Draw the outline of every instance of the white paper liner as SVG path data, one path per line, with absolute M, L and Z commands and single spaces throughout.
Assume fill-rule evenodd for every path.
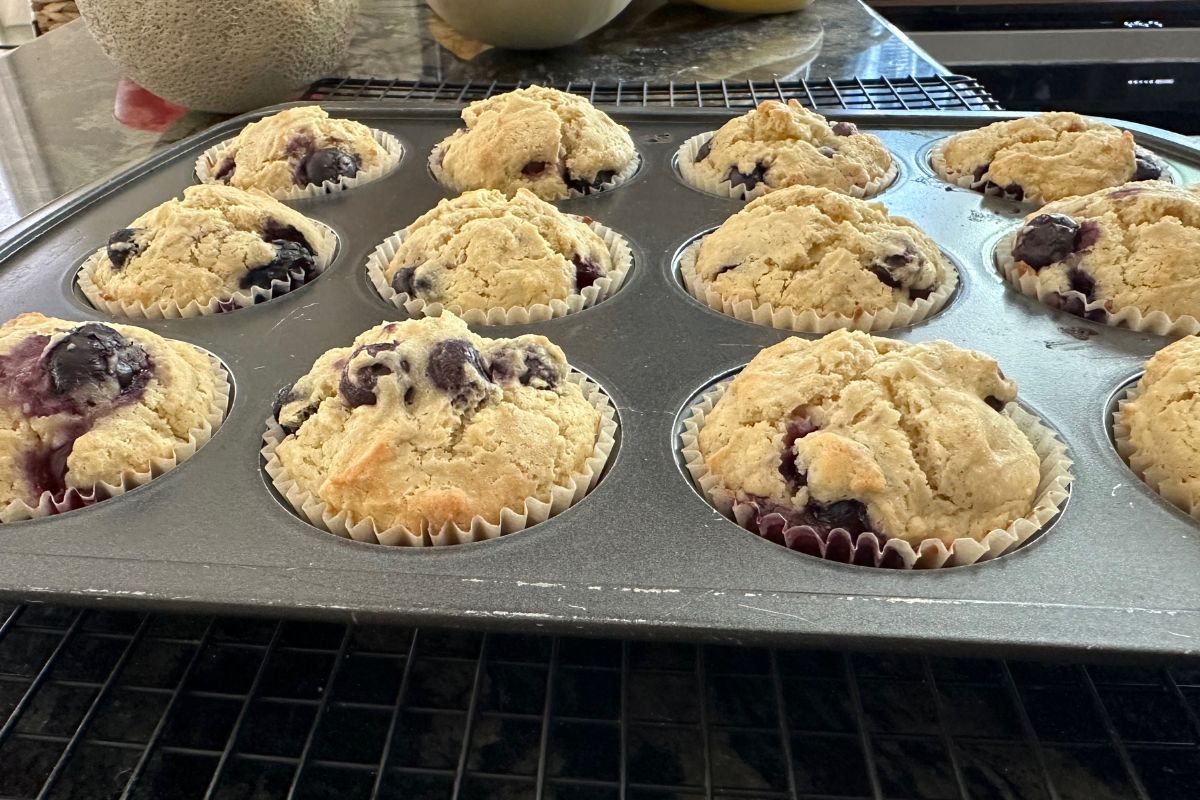
M 353 519 L 348 511 L 336 512 L 333 508 L 298 485 L 276 455 L 276 448 L 288 435 L 273 418 L 268 418 L 261 454 L 266 463 L 265 468 L 275 487 L 302 516 L 319 529 L 363 543 L 404 546 L 444 546 L 489 540 L 530 527 L 560 513 L 583 498 L 596 484 L 614 446 L 618 424 L 615 409 L 609 396 L 595 383 L 580 373 L 573 371 L 567 377 L 568 381 L 580 387 L 584 396 L 600 414 L 600 425 L 594 450 L 581 471 L 570 476 L 567 482 L 553 486 L 547 497 L 528 497 L 521 508 L 505 507 L 501 512 L 499 522 L 491 522 L 481 516 L 474 517 L 465 529 L 449 521 L 439 530 L 412 531 L 401 526 L 380 530 L 371 518 Z
M 176 443 L 171 457 L 150 459 L 150 470 L 143 472 L 126 469 L 118 483 L 101 482 L 88 489 L 68 489 L 60 500 L 56 500 L 50 492 L 44 492 L 36 505 L 32 506 L 22 500 L 16 500 L 0 509 L 0 523 L 9 523 L 48 516 L 84 507 L 115 498 L 164 474 L 188 459 L 209 441 L 223 422 L 228 411 L 231 388 L 228 373 L 222 362 L 210 354 L 206 354 L 216 377 L 214 401 L 200 426 L 190 429 L 186 441 Z
M 1023 188 L 1023 197 L 1019 201 L 1007 195 L 1000 186 L 990 182 L 976 181 L 973 176 L 968 174 L 952 175 L 944 155 L 944 147 L 951 137 L 947 137 L 934 143 L 929 152 L 929 164 L 935 175 L 946 182 L 984 195 L 1002 197 L 1011 201 L 1041 206 L 1049 201 L 1036 194 L 1029 193 Z M 1151 151 L 1138 146 L 1138 150 L 1144 151 L 1154 157 L 1163 168 L 1162 174 L 1159 180 L 1174 182 L 1173 174 L 1166 160 Z
M 1063 292 L 1064 297 L 1077 297 L 1084 305 L 1085 312 L 1099 310 L 1105 312 L 1104 323 L 1110 326 L 1123 326 L 1139 332 L 1148 332 L 1162 336 L 1180 337 L 1200 333 L 1200 320 L 1190 314 L 1174 318 L 1161 311 L 1144 312 L 1135 306 L 1126 306 L 1113 310 L 1102 300 L 1088 302 L 1083 294 L 1075 291 Z M 1031 270 L 1020 270 L 1012 256 L 1012 248 L 1021 225 L 998 240 L 994 253 L 995 265 L 1005 280 L 1023 294 L 1036 299 L 1051 308 L 1057 308 L 1059 293 L 1042 286 L 1038 280 L 1037 273 Z
M 94 281 L 93 273 L 101 260 L 107 257 L 105 248 L 101 248 L 81 264 L 76 278 L 80 289 L 93 307 L 115 316 L 136 319 L 166 319 L 189 318 L 243 309 L 285 294 L 295 289 L 290 280 L 274 280 L 268 288 L 256 287 L 209 299 L 205 304 L 193 299 L 183 306 L 174 301 L 162 300 L 150 306 L 136 301 L 106 299 Z M 338 238 L 333 229 L 315 219 L 307 218 L 322 233 L 322 239 L 315 244 L 316 273 L 312 280 L 316 280 L 332 263 L 338 248 Z
M 717 196 L 749 201 L 782 187 L 771 187 L 761 181 L 751 190 L 742 185 L 734 187 L 729 180 L 714 179 L 704 174 L 696 165 L 696 156 L 700 148 L 715 135 L 717 131 L 709 131 L 689 138 L 679 148 L 676 155 L 676 166 L 683 180 L 692 187 Z M 852 186 L 848 195 L 861 199 L 867 199 L 878 195 L 895 181 L 900 170 L 895 158 L 889 151 L 891 163 L 886 173 L 880 178 L 869 182 L 863 187 Z
M 1193 505 L 1191 493 L 1159 469 L 1148 454 L 1139 450 L 1131 438 L 1131 428 L 1122 421 L 1126 405 L 1137 399 L 1141 393 L 1143 375 L 1135 382 L 1130 384 L 1123 396 L 1118 399 L 1118 407 L 1113 416 L 1113 436 L 1118 452 L 1135 474 L 1163 498 L 1195 519 L 1200 520 L 1200 505 Z
M 770 303 L 756 304 L 749 299 L 736 301 L 726 298 L 701 280 L 695 268 L 702 242 L 709 234 L 705 234 L 688 245 L 679 255 L 680 276 L 689 294 L 713 310 L 743 321 L 785 330 L 813 333 L 827 333 L 837 329 L 849 329 L 867 332 L 888 330 L 918 323 L 941 310 L 952 296 L 958 284 L 958 271 L 953 261 L 943 255 L 950 269 L 941 286 L 927 298 L 898 303 L 895 307 L 874 312 L 863 312 L 857 316 L 821 314 L 813 310 L 798 311 L 787 306 L 776 308 Z
M 316 197 L 350 189 L 382 178 L 396 168 L 403 155 L 403 146 L 393 134 L 370 128 L 373 140 L 385 150 L 386 156 L 378 166 L 361 170 L 353 177 L 342 177 L 337 181 L 326 181 L 320 185 L 311 185 L 266 193 L 280 200 L 293 200 Z M 195 174 L 200 183 L 223 183 L 212 178 L 213 172 L 218 168 L 233 140 L 229 139 L 207 149 L 196 159 Z
M 602 193 L 610 191 L 625 183 L 637 172 L 641 165 L 641 154 L 635 152 L 634 158 L 608 181 L 598 184 L 597 188 L 587 193 L 568 187 L 568 198 L 541 198 L 547 200 L 573 199 Z M 451 192 L 460 193 L 474 189 L 487 188 L 499 189 L 503 187 L 491 187 L 477 186 L 460 189 L 450 185 L 444 181 L 440 154 L 442 149 L 440 142 L 432 148 L 428 158 L 428 165 L 431 173 L 440 185 Z
M 994 529 L 980 540 L 967 537 L 956 539 L 948 548 L 940 539 L 928 539 L 915 546 L 901 539 L 880 540 L 874 533 L 865 532 L 852 541 L 848 535 L 836 542 L 832 536 L 819 542 L 819 557 L 858 565 L 924 569 L 966 565 L 995 558 L 1019 546 L 1044 527 L 1058 512 L 1069 495 L 1069 488 L 1073 479 L 1065 445 L 1049 427 L 1015 403 L 1008 403 L 1004 410 L 1031 443 L 1041 462 L 1041 477 L 1033 510 L 1004 529 Z M 680 436 L 681 454 L 694 481 L 715 509 L 748 530 L 768 538 L 754 527 L 754 508 L 744 504 L 736 504 L 710 472 L 699 449 L 698 438 L 707 416 L 733 380 L 727 379 L 713 386 L 690 409 Z
M 398 231 L 375 248 L 368 258 L 367 265 L 368 276 L 373 286 L 384 299 L 398 308 L 404 308 L 412 317 L 439 316 L 443 310 L 448 310 L 465 320 L 468 324 L 485 325 L 519 325 L 549 320 L 588 308 L 607 298 L 622 285 L 633 262 L 632 252 L 627 241 L 620 234 L 595 221 L 586 223 L 604 242 L 608 249 L 612 266 L 609 272 L 579 293 L 570 294 L 564 299 L 554 299 L 549 304 L 541 303 L 523 306 L 463 309 L 456 304 L 432 303 L 405 293 L 397 293 L 385 276 L 385 271 L 406 237 L 407 228 Z M 577 220 L 584 221 L 580 216 L 568 215 Z

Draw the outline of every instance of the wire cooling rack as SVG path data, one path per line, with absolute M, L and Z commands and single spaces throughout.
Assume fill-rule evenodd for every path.
M 1200 795 L 1200 666 L 1108 667 L 481 634 L 261 620 L 89 611 L 38 605 L 0 606 L 0 800 L 274 800 L 479 800 L 1196 800 Z M 602 86 L 585 82 L 561 87 L 607 104 L 749 107 L 768 97 L 795 98 L 814 109 L 998 110 L 999 105 L 971 78 L 947 76 L 898 80 Z M 513 87 L 499 84 L 447 84 L 340 78 L 314 84 L 312 98 L 467 102 Z
M 1200 668 L 1103 667 L 462 633 L 326 624 L 74 610 L 22 605 L 0 613 L 0 798 L 258 798 L 582 800 L 884 800 L 1195 800 L 1200 784 Z
M 948 74 L 944 76 L 810 81 L 802 80 L 765 82 L 733 81 L 658 84 L 636 83 L 598 84 L 594 82 L 573 82 L 555 87 L 589 98 L 593 103 L 606 105 L 749 108 L 766 99 L 796 99 L 807 107 L 817 110 L 910 110 L 975 111 L 998 110 L 1002 108 L 975 78 Z M 516 88 L 521 84 L 474 82 L 458 84 L 371 78 L 326 78 L 312 85 L 307 94 L 308 99 L 343 100 L 388 100 L 466 103 Z

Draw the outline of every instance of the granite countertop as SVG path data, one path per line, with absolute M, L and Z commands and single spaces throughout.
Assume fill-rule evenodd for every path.
M 464 59 L 442 44 L 449 38 L 422 0 L 361 0 L 361 19 L 340 74 L 454 82 L 536 80 L 551 82 L 582 80 L 654 82 L 735 79 L 812 79 L 940 74 L 945 70 L 858 0 L 818 0 L 805 11 L 773 16 L 740 16 L 719 13 L 673 0 L 636 0 L 607 27 L 568 48 L 530 53 L 489 49 Z M 222 117 L 189 111 L 165 125 L 134 127 L 118 122 L 113 115 L 118 96 L 129 89 L 78 21 L 74 22 L 0 57 L 0 230 L 50 201 L 160 147 L 205 128 Z

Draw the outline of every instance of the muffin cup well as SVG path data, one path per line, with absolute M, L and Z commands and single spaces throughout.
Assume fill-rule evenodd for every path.
M 498 521 L 493 522 L 481 516 L 474 517 L 466 528 L 447 521 L 440 529 L 414 531 L 401 526 L 381 530 L 371 518 L 354 519 L 347 511 L 337 511 L 313 494 L 302 489 L 278 458 L 277 447 L 288 435 L 274 419 L 268 418 L 261 454 L 265 462 L 265 469 L 276 489 L 301 516 L 319 529 L 364 543 L 415 547 L 452 545 L 489 540 L 527 528 L 558 514 L 578 502 L 596 485 L 614 447 L 618 425 L 615 408 L 609 396 L 595 383 L 581 373 L 572 371 L 566 379 L 580 388 L 584 396 L 601 415 L 595 448 L 581 471 L 571 475 L 565 483 L 553 486 L 547 496 L 526 498 L 522 508 L 507 507 L 501 510 Z
M 958 286 L 958 272 L 954 263 L 947 258 L 950 268 L 942 285 L 927 298 L 899 303 L 892 308 L 873 312 L 864 312 L 857 316 L 821 314 L 813 310 L 798 311 L 786 306 L 776 308 L 770 303 L 755 304 L 752 300 L 731 301 L 702 282 L 695 269 L 701 245 L 707 233 L 686 246 L 679 254 L 679 270 L 685 288 L 693 297 L 713 310 L 742 321 L 785 330 L 812 333 L 826 333 L 838 329 L 852 329 L 866 332 L 887 330 L 918 323 L 944 308 Z
M 255 287 L 212 298 L 203 304 L 194 299 L 183 306 L 174 301 L 163 300 L 151 305 L 133 301 L 105 299 L 94 280 L 94 271 L 106 256 L 106 248 L 101 248 L 84 262 L 78 270 L 77 279 L 80 289 L 92 306 L 113 316 L 137 319 L 166 319 L 189 318 L 238 310 L 284 295 L 299 287 L 290 280 L 274 280 L 269 288 Z M 322 234 L 322 240 L 316 244 L 316 274 L 313 279 L 320 276 L 331 264 L 337 251 L 338 237 L 331 228 L 315 220 L 308 219 Z
M 101 482 L 87 489 L 69 488 L 59 500 L 47 491 L 42 494 L 34 506 L 20 500 L 13 501 L 0 509 L 0 523 L 8 523 L 49 516 L 84 507 L 116 497 L 132 489 L 145 484 L 169 471 L 192 456 L 211 439 L 224 420 L 228 411 L 231 391 L 228 373 L 222 362 L 210 354 L 206 354 L 216 377 L 216 389 L 212 403 L 201 425 L 188 431 L 187 440 L 176 444 L 170 457 L 151 459 L 147 471 L 125 470 L 117 483 Z
M 641 155 L 635 152 L 634 158 L 608 181 L 601 183 L 590 192 L 585 193 L 568 187 L 568 196 L 564 198 L 540 198 L 549 201 L 580 198 L 613 190 L 628 181 L 639 170 L 641 163 Z M 428 158 L 428 166 L 431 173 L 440 185 L 448 191 L 458 194 L 474 189 L 487 188 L 501 188 L 478 186 L 461 190 L 448 184 L 443 180 L 442 159 L 442 143 L 438 142 L 431 151 Z
M 944 147 L 951 137 L 947 137 L 934 143 L 929 152 L 929 164 L 935 175 L 948 183 L 985 195 L 1003 197 L 1009 199 L 1001 187 L 993 183 L 976 180 L 972 175 L 961 174 L 956 176 L 952 175 L 944 155 Z M 1136 150 L 1147 155 L 1163 166 L 1162 174 L 1159 180 L 1174 182 L 1173 174 L 1164 160 L 1152 152 L 1139 146 Z M 1028 193 L 1022 188 L 1023 194 L 1021 201 L 1013 201 L 1039 206 L 1051 201 L 1036 194 Z
M 1115 327 L 1124 326 L 1138 332 L 1147 332 L 1162 336 L 1180 337 L 1200 333 L 1200 320 L 1190 314 L 1174 318 L 1161 311 L 1144 312 L 1135 306 L 1124 306 L 1111 311 L 1105 301 L 1088 301 L 1082 293 L 1068 290 L 1063 297 L 1075 297 L 1084 304 L 1085 311 L 1101 310 L 1105 312 L 1104 324 Z M 1057 308 L 1052 302 L 1058 302 L 1060 293 L 1047 289 L 1040 284 L 1036 273 L 1028 269 L 1022 270 L 1012 256 L 1012 250 L 1019 227 L 997 241 L 994 253 L 995 265 L 1005 280 L 1023 294 L 1035 299 L 1051 308 Z
M 679 148 L 676 155 L 676 166 L 685 183 L 695 188 L 716 196 L 748 201 L 766 194 L 780 187 L 771 187 L 764 183 L 759 183 L 752 189 L 747 189 L 743 186 L 734 187 L 729 180 L 715 180 L 705 175 L 696 167 L 696 157 L 700 148 L 715 136 L 716 131 L 709 131 L 689 138 Z M 848 194 L 859 199 L 868 199 L 879 194 L 895 181 L 900 170 L 889 150 L 890 166 L 881 178 L 869 182 L 863 187 L 852 187 Z
M 404 308 L 412 317 L 439 316 L 443 310 L 448 310 L 464 319 L 468 324 L 489 325 L 517 325 L 539 322 L 567 315 L 595 305 L 608 297 L 622 285 L 633 263 L 632 253 L 627 241 L 620 235 L 600 223 L 592 221 L 587 224 L 603 240 L 609 251 L 612 267 L 606 275 L 579 293 L 570 294 L 564 299 L 554 299 L 549 304 L 541 303 L 523 306 L 464 309 L 453 303 L 428 302 L 405 293 L 397 293 L 385 276 L 385 271 L 406 237 L 408 228 L 398 231 L 379 245 L 368 257 L 367 270 L 370 281 L 381 297 L 398 308 Z M 583 218 L 569 214 L 578 221 Z
M 689 408 L 680 437 L 681 453 L 686 467 L 696 485 L 714 508 L 752 532 L 786 547 L 828 560 L 864 566 L 918 569 L 968 565 L 1000 556 L 1025 542 L 1057 515 L 1069 495 L 1069 487 L 1073 479 L 1065 446 L 1053 430 L 1015 403 L 1009 403 L 1003 410 L 1030 441 L 1040 460 L 1040 479 L 1033 511 L 1002 529 L 994 529 L 978 540 L 969 537 L 957 538 L 949 547 L 939 539 L 928 539 L 915 545 L 902 539 L 886 539 L 872 532 L 861 533 L 855 538 L 838 528 L 825 537 L 806 526 L 789 527 L 777 516 L 768 515 L 758 524 L 758 508 L 751 503 L 737 503 L 720 485 L 718 478 L 709 471 L 697 442 L 706 418 L 733 380 L 727 379 L 710 388 Z
M 351 189 L 379 179 L 391 172 L 399 163 L 403 155 L 403 146 L 393 134 L 370 128 L 373 140 L 385 150 L 385 157 L 380 165 L 369 169 L 362 169 L 353 177 L 343 177 L 338 181 L 326 181 L 320 185 L 311 185 L 291 188 L 285 191 L 266 192 L 278 200 L 292 200 L 315 197 Z M 211 177 L 223 159 L 233 140 L 229 139 L 205 150 L 197 159 L 195 165 L 195 174 L 200 183 L 221 183 Z
M 1118 398 L 1116 411 L 1113 415 L 1112 432 L 1117 451 L 1136 475 L 1163 498 L 1195 519 L 1200 521 L 1200 506 L 1193 504 L 1190 494 L 1171 482 L 1169 478 L 1156 469 L 1148 453 L 1140 450 L 1132 440 L 1130 427 L 1122 421 L 1126 405 L 1137 399 L 1141 393 L 1142 376 L 1137 381 L 1129 385 L 1122 397 Z

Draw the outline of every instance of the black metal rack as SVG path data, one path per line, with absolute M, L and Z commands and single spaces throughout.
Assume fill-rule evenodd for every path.
M 574 639 L 102 611 L 20 604 L 0 607 L 0 800 L 254 798 L 628 800 L 1192 800 L 1200 795 L 1200 664 L 1167 668 L 1090 666 Z M 769 97 L 795 97 L 815 109 L 995 110 L 1000 108 L 972 78 L 948 76 L 905 80 L 604 86 L 588 83 L 565 86 L 600 103 L 747 107 Z M 311 87 L 312 98 L 466 102 L 512 87 L 494 84 L 458 85 L 364 79 L 328 79 Z

